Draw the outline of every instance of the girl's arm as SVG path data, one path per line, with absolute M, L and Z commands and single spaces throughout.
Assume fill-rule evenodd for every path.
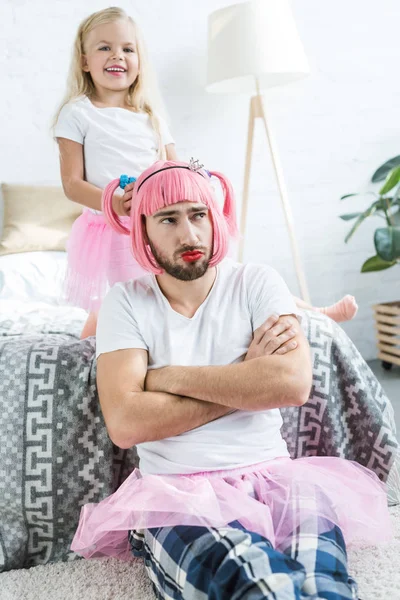
M 89 208 L 101 211 L 101 206 L 102 190 L 84 180 L 84 166 L 83 145 L 77 142 L 64 138 L 58 138 L 58 142 L 60 154 L 60 167 L 62 183 L 64 192 L 68 199 Z M 123 206 L 124 196 L 116 194 L 114 194 L 113 203 L 115 212 L 122 217 L 126 215 Z
M 178 158 L 175 147 L 175 144 L 169 144 L 165 146 L 167 160 L 176 161 L 178 160 Z

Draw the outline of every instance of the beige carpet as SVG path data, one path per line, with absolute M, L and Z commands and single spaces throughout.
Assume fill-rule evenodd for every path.
M 60 563 L 0 574 L 0 600 L 154 600 L 155 597 L 147 580 L 141 561 L 125 563 L 112 559 L 93 561 L 74 561 L 70 563 Z M 389 545 L 381 548 L 368 548 L 349 551 L 350 572 L 358 582 L 360 599 L 365 600 L 400 600 L 400 506 L 391 509 L 396 539 Z

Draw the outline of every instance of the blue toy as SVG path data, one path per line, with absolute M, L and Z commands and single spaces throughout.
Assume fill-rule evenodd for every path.
M 129 177 L 125 174 L 124 174 L 120 176 L 120 180 L 119 187 L 123 189 L 129 184 L 136 181 L 136 178 L 134 177 Z

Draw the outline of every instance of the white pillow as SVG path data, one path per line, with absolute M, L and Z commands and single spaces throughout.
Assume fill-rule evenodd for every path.
M 0 300 L 15 300 L 27 302 L 41 302 L 53 305 L 65 305 L 63 298 L 63 283 L 66 271 L 67 259 L 66 252 L 56 251 L 39 251 L 37 252 L 29 252 L 0 256 Z

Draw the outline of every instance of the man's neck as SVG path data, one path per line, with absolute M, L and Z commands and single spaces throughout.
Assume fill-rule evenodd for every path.
M 165 273 L 156 277 L 159 287 L 173 309 L 177 312 L 189 318 L 193 316 L 202 303 L 205 301 L 213 286 L 217 274 L 216 267 L 210 267 L 201 278 L 191 281 L 181 281 Z

